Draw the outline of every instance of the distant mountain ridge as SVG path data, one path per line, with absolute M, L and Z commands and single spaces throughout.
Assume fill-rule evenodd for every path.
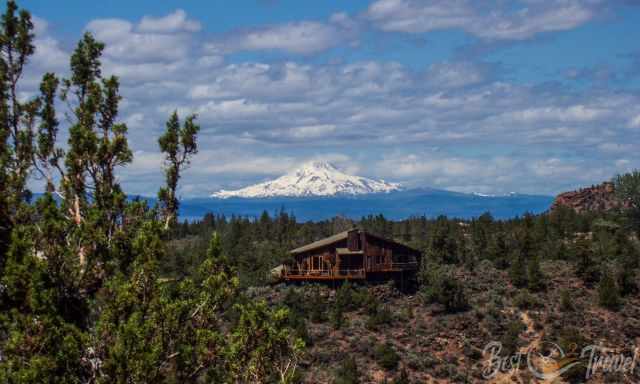
M 553 196 L 546 196 L 515 194 L 496 196 L 485 196 L 428 188 L 420 189 L 405 189 L 383 193 L 374 193 L 353 195 L 282 197 L 246 198 L 239 197 L 217 198 L 195 198 L 182 200 L 180 206 L 181 218 L 191 220 L 200 218 L 207 212 L 224 215 L 228 217 L 232 215 L 258 218 L 264 210 L 271 214 L 282 210 L 295 215 L 298 221 L 314 221 L 330 219 L 336 216 L 342 216 L 358 220 L 364 216 L 382 214 L 388 219 L 399 220 L 414 216 L 436 217 L 440 215 L 461 218 L 471 218 L 479 216 L 486 212 L 491 213 L 495 218 L 506 219 L 529 213 L 538 214 L 548 210 L 553 200 Z
M 310 197 L 350 195 L 360 195 L 380 193 L 387 193 L 400 190 L 401 186 L 396 183 L 390 183 L 383 180 L 376 180 L 344 173 L 328 162 L 320 161 L 313 161 L 305 164 L 301 167 L 276 179 L 235 190 L 221 190 L 212 194 L 211 197 L 224 199 L 231 198 L 261 198 L 284 197 Z
M 257 219 L 265 211 L 272 214 L 282 211 L 295 215 L 299 222 L 326 220 L 338 216 L 342 216 L 358 220 L 364 216 L 382 214 L 388 219 L 399 220 L 414 216 L 436 217 L 442 215 L 464 219 L 477 217 L 486 212 L 491 213 L 496 219 L 507 219 L 528 213 L 538 214 L 548 211 L 554 198 L 550 196 L 515 194 L 492 196 L 485 196 L 428 188 L 410 189 L 381 193 L 354 195 L 285 197 L 251 198 L 216 198 L 206 197 L 180 199 L 180 220 L 201 220 L 206 213 L 228 216 L 242 216 Z M 154 197 L 129 196 L 130 199 L 140 198 L 153 205 L 157 202 Z M 34 197 L 38 198 L 41 194 L 35 192 Z

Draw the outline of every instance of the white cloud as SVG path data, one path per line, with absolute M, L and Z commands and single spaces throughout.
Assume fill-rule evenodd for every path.
M 336 126 L 333 124 L 324 124 L 322 125 L 316 125 L 302 126 L 290 128 L 290 133 L 294 138 L 301 139 L 309 139 L 326 137 L 331 134 L 336 130 Z
M 640 114 L 635 116 L 629 121 L 629 127 L 634 128 L 640 128 Z
M 479 83 L 486 79 L 486 69 L 480 67 L 469 62 L 446 62 L 432 65 L 428 70 L 426 75 L 428 83 L 435 87 L 442 88 L 456 88 Z
M 221 47 L 223 51 L 227 52 L 244 51 L 267 50 L 278 50 L 300 54 L 308 54 L 323 51 L 337 44 L 339 40 L 339 34 L 337 29 L 322 23 L 310 21 L 304 21 L 263 28 L 245 32 L 239 32 L 234 36 L 221 43 L 213 45 L 216 47 Z
M 234 31 L 209 43 L 207 48 L 213 52 L 231 53 L 241 51 L 280 51 L 289 53 L 305 55 L 324 51 L 345 42 L 354 42 L 359 30 L 359 24 L 345 13 L 338 13 L 331 16 L 328 23 L 313 21 L 301 21 Z
M 580 170 L 576 165 L 570 164 L 565 163 L 562 159 L 556 158 L 552 158 L 543 160 L 535 161 L 530 167 L 536 176 L 547 178 L 554 177 L 564 177 L 568 176 L 573 175 Z
M 375 164 L 376 169 L 379 175 L 392 180 L 401 180 L 406 185 L 412 187 L 419 187 L 428 186 L 445 188 L 462 192 L 502 193 L 501 188 L 508 188 L 514 181 L 513 174 L 521 165 L 519 161 L 512 158 L 500 156 L 485 158 L 469 158 L 448 155 L 444 153 L 434 152 L 417 152 L 409 154 L 395 153 L 391 154 Z
M 606 116 L 610 112 L 603 109 L 581 105 L 575 105 L 566 107 L 559 107 L 551 106 L 535 108 L 529 108 L 505 113 L 500 117 L 506 120 L 516 122 L 530 122 L 547 121 L 570 122 L 588 122 L 600 119 Z
M 87 24 L 86 29 L 92 32 L 96 38 L 106 44 L 105 53 L 107 57 L 127 62 L 165 62 L 183 59 L 187 57 L 192 47 L 192 34 L 200 29 L 199 23 L 187 19 L 184 11 L 180 10 L 161 18 L 153 18 L 145 16 L 137 25 L 121 19 L 96 19 Z
M 149 16 L 144 16 L 138 26 L 138 30 L 142 32 L 177 32 L 181 31 L 196 32 L 201 30 L 201 24 L 197 21 L 188 19 L 186 12 L 182 9 L 178 9 L 167 16 L 157 18 Z
M 46 20 L 35 15 L 31 15 L 32 21 L 34 26 L 34 30 L 33 31 L 36 36 L 37 37 L 44 34 L 48 31 L 49 27 L 49 23 Z
M 58 71 L 63 70 L 69 65 L 69 55 L 62 49 L 58 40 L 47 36 L 35 38 L 34 44 L 35 48 L 34 54 L 30 60 L 39 68 L 47 70 L 56 70 Z
M 599 145 L 598 144 L 598 149 L 601 151 L 609 153 L 629 153 L 633 151 L 633 146 L 635 145 L 630 144 L 618 143 L 606 142 Z
M 196 114 L 206 121 L 216 121 L 233 120 L 240 121 L 257 118 L 266 115 L 269 111 L 269 105 L 255 102 L 245 99 L 232 99 L 234 100 L 215 101 L 211 101 L 194 109 Z M 191 108 L 186 108 L 187 110 Z
M 539 33 L 572 29 L 587 22 L 595 17 L 598 8 L 602 2 L 597 0 L 583 0 L 521 1 L 519 5 L 506 2 L 488 12 L 483 10 L 480 3 L 467 0 L 377 0 L 366 10 L 365 17 L 382 30 L 390 32 L 422 33 L 431 31 L 455 28 L 464 30 L 471 34 L 487 40 L 521 40 L 530 38 Z

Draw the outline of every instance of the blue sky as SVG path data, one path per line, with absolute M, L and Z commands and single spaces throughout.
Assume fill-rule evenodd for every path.
M 369 0 L 304 2 L 289 0 L 195 1 L 30 1 L 19 2 L 36 16 L 37 46 L 23 90 L 28 97 L 44 71 L 66 74 L 69 55 L 82 32 L 90 31 L 107 44 L 104 56 L 105 73 L 120 75 L 124 100 L 120 118 L 128 124 L 136 161 L 119 175 L 131 193 L 153 194 L 162 181 L 161 158 L 155 142 L 169 113 L 176 108 L 181 114 L 197 113 L 202 127 L 201 150 L 183 179 L 182 196 L 203 196 L 221 188 L 240 187 L 277 176 L 308 160 L 327 159 L 346 171 L 403 183 L 410 187 L 426 186 L 467 192 L 552 194 L 595 183 L 640 166 L 640 43 L 640 8 L 630 0 L 500 0 L 481 2 L 466 0 Z

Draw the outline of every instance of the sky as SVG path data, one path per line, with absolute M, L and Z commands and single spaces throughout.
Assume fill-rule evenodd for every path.
M 24 97 L 32 96 L 43 73 L 50 71 L 67 76 L 70 52 L 86 30 L 107 45 L 102 59 L 104 75 L 117 75 L 121 81 L 122 102 L 119 119 L 127 124 L 135 161 L 118 174 L 127 192 L 153 196 L 162 183 L 162 158 L 156 142 L 170 113 L 176 109 L 182 117 L 195 112 L 201 127 L 198 153 L 181 181 L 181 197 L 206 196 L 217 190 L 238 188 L 279 176 L 309 160 L 325 160 L 350 173 L 401 183 L 407 187 L 431 187 L 458 191 L 498 194 L 513 192 L 551 195 L 608 180 L 615 175 L 640 167 L 640 1 L 630 0 L 421 0 L 369 0 L 329 1 L 269 0 L 149 1 L 24 0 L 18 4 L 34 14 L 36 30 L 36 52 L 29 65 L 22 89 Z

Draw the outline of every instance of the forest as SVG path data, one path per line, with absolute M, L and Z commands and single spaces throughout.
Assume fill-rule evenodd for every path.
M 220 236 L 222 249 L 230 264 L 238 271 L 240 284 L 252 298 L 264 299 L 289 309 L 288 324 L 305 343 L 306 349 L 297 378 L 303 382 L 360 383 L 376 382 L 415 383 L 442 378 L 456 382 L 483 382 L 483 346 L 497 338 L 503 347 L 501 353 L 507 357 L 545 336 L 568 349 L 573 345 L 582 348 L 594 343 L 612 343 L 610 331 L 619 336 L 616 340 L 632 356 L 637 329 L 640 255 L 638 207 L 634 202 L 629 209 L 578 213 L 571 208 L 561 206 L 541 215 L 525 215 L 508 220 L 496 220 L 488 213 L 472 220 L 421 216 L 399 221 L 386 220 L 382 215 L 364 217 L 357 221 L 339 217 L 327 221 L 299 223 L 284 207 L 279 212 L 265 212 L 259 217 L 226 217 L 207 214 L 202 220 L 177 224 L 172 230 L 163 274 L 178 279 L 188 276 L 206 255 L 207 240 L 213 232 Z M 391 282 L 386 285 L 345 283 L 336 287 L 316 284 L 285 285 L 272 278 L 271 269 L 289 259 L 288 250 L 353 227 L 360 227 L 419 249 L 423 256 L 420 270 L 409 287 L 401 291 Z M 640 173 L 635 172 L 614 178 L 619 199 L 638 202 Z M 583 382 L 586 370 L 583 366 L 562 374 L 568 382 Z M 619 382 L 635 382 L 637 376 L 608 376 Z M 533 379 L 526 370 L 517 374 L 526 382 Z M 444 337 L 446 346 L 435 348 L 429 342 L 437 343 Z M 453 348 L 457 353 L 442 353 L 445 348 Z
M 283 207 L 279 212 L 265 212 L 259 217 L 225 217 L 210 213 L 195 222 L 180 221 L 178 191 L 181 177 L 198 150 L 198 116 L 168 115 L 164 133 L 156 139 L 164 157 L 165 182 L 153 207 L 141 199 L 129 198 L 119 183 L 118 171 L 132 162 L 133 156 L 127 138 L 128 127 L 117 118 L 122 97 L 118 77 L 102 74 L 101 54 L 106 47 L 89 33 L 83 35 L 70 58 L 68 79 L 49 72 L 43 75 L 38 94 L 30 98 L 18 97 L 24 70 L 34 52 L 34 25 L 30 13 L 9 0 L 0 20 L 0 383 L 358 383 L 371 382 L 416 383 L 436 378 L 459 382 L 482 382 L 484 344 L 499 338 L 506 357 L 545 334 L 567 347 L 605 340 L 627 348 L 638 335 L 638 288 L 640 212 L 640 175 L 637 171 L 613 178 L 620 198 L 630 203 L 625 210 L 581 213 L 560 207 L 544 214 L 497 221 L 488 213 L 472 220 L 420 216 L 392 222 L 379 215 L 354 221 L 339 217 L 327 221 L 300 222 Z M 411 246 L 422 252 L 421 266 L 409 289 L 400 291 L 392 284 L 286 285 L 272 279 L 270 270 L 289 259 L 289 250 L 355 226 Z M 36 198 L 29 185 L 33 177 L 42 183 L 46 192 Z M 566 372 L 567 380 L 580 380 L 583 368 Z M 637 382 L 637 372 L 613 380 Z

